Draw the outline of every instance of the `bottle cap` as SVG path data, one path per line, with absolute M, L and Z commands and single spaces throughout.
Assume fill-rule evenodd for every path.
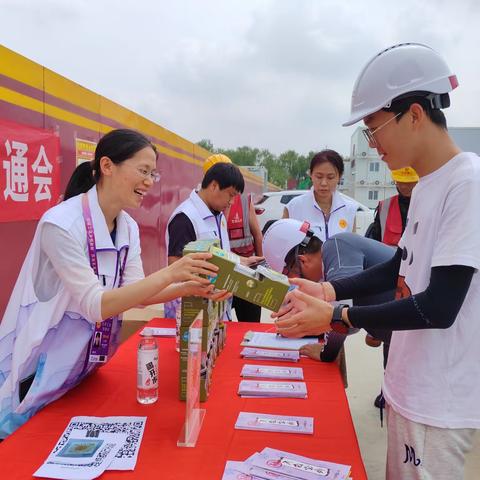
M 153 332 L 151 327 L 145 327 L 142 332 L 141 335 L 144 336 L 153 336 Z

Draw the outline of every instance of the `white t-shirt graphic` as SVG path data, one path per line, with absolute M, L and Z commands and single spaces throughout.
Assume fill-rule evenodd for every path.
M 449 329 L 432 329 L 393 332 L 383 390 L 386 400 L 394 410 L 410 420 L 429 425 L 446 428 L 480 428 L 480 279 L 478 271 L 480 267 L 480 158 L 474 153 L 461 153 L 454 157 L 440 169 L 420 179 L 412 195 L 406 229 L 399 244 L 403 251 L 400 273 L 412 294 L 420 293 L 428 287 L 432 267 L 455 265 L 471 266 L 476 269 L 468 292 L 454 324 Z

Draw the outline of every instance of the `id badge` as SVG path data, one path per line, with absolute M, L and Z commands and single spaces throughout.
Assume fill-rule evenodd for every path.
M 89 362 L 96 363 L 105 363 L 108 358 L 109 345 L 112 332 L 113 320 L 111 317 L 101 322 L 97 322 L 95 325 L 95 329 L 90 343 Z

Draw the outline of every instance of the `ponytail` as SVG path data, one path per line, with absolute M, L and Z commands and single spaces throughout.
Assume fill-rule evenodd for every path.
M 91 188 L 101 179 L 101 174 L 100 159 L 107 156 L 113 164 L 118 165 L 131 158 L 139 151 L 147 147 L 151 148 L 157 154 L 156 148 L 150 140 L 138 131 L 127 129 L 117 129 L 109 132 L 100 139 L 95 150 L 95 159 L 91 162 L 84 162 L 77 166 L 70 179 L 65 192 L 64 200 L 88 191 Z
M 64 201 L 72 197 L 88 191 L 96 183 L 93 175 L 92 166 L 91 162 L 83 162 L 77 166 L 72 175 L 66 188 L 64 196 Z

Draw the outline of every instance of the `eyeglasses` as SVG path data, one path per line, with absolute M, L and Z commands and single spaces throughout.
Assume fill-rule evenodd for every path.
M 143 177 L 144 180 L 150 180 L 154 183 L 158 183 L 160 180 L 160 174 L 156 171 L 150 171 L 144 168 L 140 167 L 136 167 L 133 165 L 126 163 L 128 165 L 132 166 L 137 172 L 139 176 Z
M 378 131 L 388 124 L 401 115 L 406 112 L 399 112 L 393 117 L 388 120 L 384 123 L 373 130 L 371 130 L 368 128 L 363 129 L 362 131 L 369 145 L 373 147 L 377 147 L 377 142 L 374 136 Z

